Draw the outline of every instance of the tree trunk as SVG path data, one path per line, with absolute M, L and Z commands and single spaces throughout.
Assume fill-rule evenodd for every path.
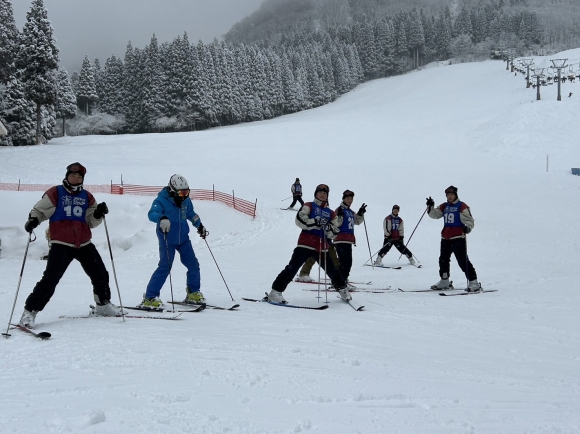
M 63 117 L 63 125 L 62 129 L 63 129 L 62 137 L 66 136 L 65 127 L 65 117 Z
M 36 127 L 36 144 L 38 145 L 40 142 L 40 137 L 41 117 L 41 104 L 37 102 L 36 117 L 37 124 Z

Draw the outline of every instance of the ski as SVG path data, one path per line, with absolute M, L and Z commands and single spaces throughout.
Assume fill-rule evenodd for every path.
M 365 306 L 361 305 L 354 305 L 352 302 L 352 300 L 346 300 L 342 298 L 339 296 L 338 298 L 349 305 L 352 308 L 356 311 L 361 311 L 363 310 Z
M 444 289 L 440 288 L 437 288 L 434 284 L 431 288 L 425 289 L 413 289 L 409 290 L 400 288 L 397 288 L 398 291 L 403 292 L 433 292 L 440 291 L 438 292 L 449 291 L 454 291 L 455 289 L 453 286 L 453 281 L 450 281 L 450 284 L 449 288 Z
M 381 268 L 398 270 L 402 269 L 402 266 L 391 266 L 377 265 L 365 264 L 363 265 L 368 266 L 376 268 Z
M 296 211 L 298 210 L 286 208 L 280 208 L 281 210 L 290 211 Z
M 390 287 L 386 288 L 365 288 L 349 289 L 349 292 L 364 293 L 385 293 L 396 292 L 400 289 L 394 289 Z M 321 292 L 324 292 L 334 293 L 338 292 L 334 289 L 328 289 L 326 290 L 321 290 Z M 318 290 L 317 289 L 303 288 L 303 291 L 318 292 Z
M 149 319 L 172 320 L 177 320 L 181 316 L 183 312 L 179 312 L 177 315 L 169 316 L 156 316 L 134 315 L 124 315 L 125 318 L 138 319 Z M 112 316 L 99 316 L 91 314 L 87 314 L 89 315 L 85 315 L 69 316 L 70 315 L 59 316 L 60 319 L 78 319 L 99 318 L 122 318 L 122 315 Z
M 225 307 L 207 304 L 208 303 L 204 303 L 203 306 L 213 309 L 218 310 L 227 310 L 231 311 L 235 310 L 240 306 L 239 304 L 235 304 L 230 307 Z M 185 306 L 200 306 L 202 305 L 183 302 L 172 302 L 168 301 L 168 303 L 173 304 Z
M 161 313 L 166 312 L 164 313 L 180 312 L 184 313 L 189 312 L 194 313 L 203 311 L 206 307 L 206 305 L 197 305 L 195 309 L 187 310 L 176 310 L 174 311 L 169 309 L 161 308 L 150 308 L 135 306 L 137 307 L 130 307 L 124 306 L 125 309 L 136 310 L 148 312 L 157 312 Z M 189 306 L 193 307 L 195 306 L 191 305 Z
M 359 282 L 349 281 L 348 283 L 355 285 L 368 285 L 372 284 L 372 281 L 364 282 Z M 299 283 L 312 284 L 316 284 L 320 283 L 317 281 L 303 281 L 296 279 L 293 281 Z M 324 282 L 320 282 L 321 283 L 319 284 L 324 285 Z M 330 284 L 330 282 L 327 282 L 327 284 Z
M 294 308 L 298 309 L 319 310 L 324 310 L 328 308 L 330 306 L 326 305 L 318 306 L 317 307 L 303 306 L 296 305 L 285 303 L 287 304 L 271 302 L 267 300 L 267 297 L 264 298 L 259 300 L 255 299 L 243 298 L 241 299 L 243 300 L 251 302 L 264 302 L 272 305 L 284 307 Z
M 239 304 L 235 304 L 230 307 L 226 307 L 211 305 L 207 305 L 209 308 L 217 310 L 225 310 L 232 311 L 236 310 L 241 306 Z
M 396 289 L 400 292 L 412 292 L 416 293 L 429 292 L 439 292 L 450 291 L 454 291 L 456 290 L 452 287 L 448 289 L 414 289 L 410 290 L 398 288 Z
M 42 340 L 49 339 L 51 336 L 51 334 L 47 332 L 37 332 L 39 333 L 34 332 L 26 327 L 22 326 L 19 324 L 11 324 L 9 325 L 14 326 L 10 329 L 12 330 L 16 329 L 27 333 L 33 335 L 33 336 Z M 2 333 L 3 336 L 10 337 L 11 335 L 6 333 Z
M 485 290 L 483 289 L 476 292 L 468 292 L 465 290 L 460 289 L 462 290 L 456 290 L 452 292 L 440 292 L 439 295 L 444 296 L 448 296 L 469 295 L 475 295 L 485 293 L 493 292 L 497 292 L 498 290 L 497 289 L 493 289 Z

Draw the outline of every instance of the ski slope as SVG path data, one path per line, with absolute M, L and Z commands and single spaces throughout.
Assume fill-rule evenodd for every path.
M 164 186 L 174 172 L 186 176 L 192 188 L 217 189 L 250 200 L 258 199 L 258 216 L 254 219 L 215 202 L 193 202 L 210 234 L 208 242 L 240 310 L 233 312 L 212 310 L 182 315 L 179 321 L 104 318 L 58 319 L 62 315 L 85 315 L 93 302 L 90 283 L 77 262 L 71 265 L 44 311 L 38 314 L 36 330 L 50 332 L 53 338 L 41 342 L 19 331 L 0 341 L 0 418 L 3 433 L 405 433 L 453 434 L 480 433 L 580 434 L 579 213 L 580 178 L 570 175 L 570 168 L 580 166 L 579 135 L 580 84 L 563 83 L 563 101 L 556 102 L 556 85 L 542 88 L 543 100 L 538 102 L 522 78 L 506 71 L 501 61 L 435 67 L 362 85 L 330 105 L 272 120 L 191 133 L 58 138 L 46 145 L 26 148 L 0 148 L 0 182 L 59 183 L 68 164 L 78 160 L 88 168 L 85 184 L 125 183 Z M 290 258 L 299 233 L 293 213 L 280 210 L 295 178 L 300 177 L 308 201 L 319 183 L 330 185 L 330 205 L 338 207 L 343 189 L 355 191 L 353 209 L 367 202 L 366 224 L 373 254 L 382 246 L 382 221 L 397 202 L 409 236 L 424 211 L 426 196 L 444 202 L 444 189 L 451 184 L 459 187 L 459 197 L 471 207 L 476 224 L 468 239 L 468 251 L 483 286 L 499 292 L 465 297 L 440 297 L 435 293 L 353 294 L 354 302 L 367 306 L 364 312 L 356 312 L 329 293 L 330 308 L 321 312 L 291 309 L 241 301 L 241 297 L 260 298 Z M 146 218 L 153 197 L 94 195 L 111 209 L 107 222 L 123 304 L 138 305 L 158 259 L 155 225 Z M 369 257 L 364 227 L 357 226 L 352 281 L 373 281 L 373 287 L 427 288 L 438 280 L 439 234 L 443 223 L 424 217 L 409 246 L 424 268 L 376 269 L 361 266 Z M 1 192 L 0 321 L 5 332 L 18 283 L 27 237 L 23 227 L 29 211 L 42 192 Z M 193 232 L 191 236 L 202 269 L 202 291 L 210 303 L 226 306 L 233 303 L 205 243 Z M 37 240 L 30 245 L 14 317 L 18 321 L 25 301 L 47 264 L 38 259 L 46 249 L 43 224 L 36 230 Z M 315 286 L 291 282 L 284 296 L 292 303 L 317 306 Z M 93 231 L 93 240 L 109 269 L 114 303 L 118 299 L 103 225 Z M 184 297 L 185 270 L 177 260 L 172 273 L 174 298 Z M 452 258 L 451 277 L 457 287 L 465 286 L 465 278 Z M 399 255 L 394 249 L 382 261 L 395 266 Z M 553 56 L 580 59 L 580 49 Z M 164 301 L 172 297 L 168 281 L 162 291 Z

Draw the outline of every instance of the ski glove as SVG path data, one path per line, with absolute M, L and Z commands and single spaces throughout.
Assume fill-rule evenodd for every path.
M 209 235 L 209 233 L 204 226 L 200 223 L 199 228 L 198 226 L 197 232 L 203 240 L 204 239 Z
M 463 231 L 465 234 L 469 234 L 472 230 L 473 229 L 466 226 L 463 227 Z
M 161 217 L 159 225 L 160 231 L 165 234 L 166 234 L 170 231 L 171 223 L 169 219 L 167 217 L 163 216 L 164 217 Z
M 38 218 L 34 217 L 29 217 L 28 221 L 25 223 L 24 227 L 26 231 L 26 232 L 30 233 L 39 225 L 39 221 Z
M 366 208 L 367 206 L 364 202 L 360 208 L 357 213 L 359 216 L 363 216 L 366 212 Z
M 315 220 L 315 224 L 320 227 L 323 227 L 328 225 L 328 221 L 326 218 L 318 216 L 317 216 L 313 219 Z
M 434 200 L 430 197 L 426 199 L 426 205 L 429 207 L 433 207 L 435 205 Z
M 337 216 L 342 216 L 344 215 L 344 211 L 342 206 L 341 206 L 337 208 L 335 212 Z
M 94 213 L 93 212 L 93 216 L 97 219 L 100 219 L 109 212 L 108 208 L 105 202 L 101 202 L 103 203 L 98 204 Z

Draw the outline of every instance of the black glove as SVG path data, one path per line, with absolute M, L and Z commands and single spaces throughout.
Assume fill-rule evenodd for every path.
M 326 218 L 318 216 L 317 215 L 314 219 L 317 226 L 322 227 L 327 225 L 328 224 L 328 220 Z
M 100 219 L 109 212 L 108 208 L 105 202 L 101 202 L 103 203 L 98 204 L 95 211 L 94 211 L 93 215 L 96 219 Z
M 469 234 L 472 230 L 473 229 L 466 226 L 463 227 L 463 231 L 465 234 Z
M 34 217 L 29 217 L 28 221 L 25 223 L 24 227 L 26 231 L 26 232 L 30 233 L 38 226 L 40 222 L 39 222 L 38 218 Z
M 361 216 L 363 216 L 366 212 L 366 208 L 367 206 L 364 202 L 358 211 L 357 214 Z
M 343 216 L 344 214 L 344 210 L 342 206 L 340 206 L 340 208 L 339 206 L 335 212 L 337 216 Z
M 204 226 L 200 223 L 199 228 L 198 226 L 197 232 L 203 240 L 204 239 L 209 235 L 209 233 Z
M 429 207 L 433 207 L 435 205 L 434 200 L 430 197 L 426 199 L 426 205 Z

